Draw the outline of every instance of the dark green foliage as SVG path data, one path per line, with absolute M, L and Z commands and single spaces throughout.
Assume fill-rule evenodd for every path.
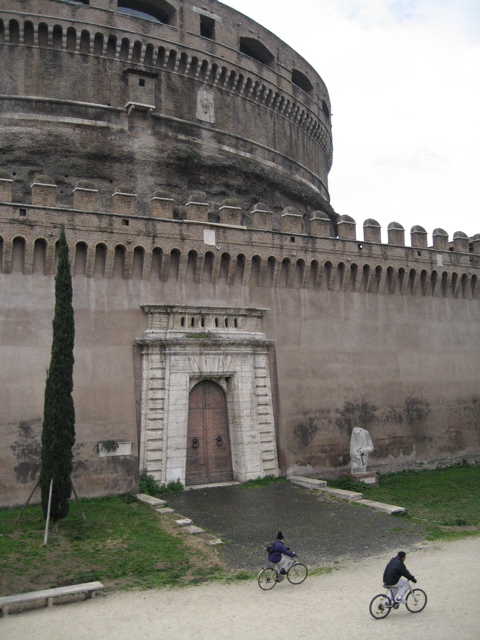
M 347 476 L 340 476 L 337 480 L 333 482 L 329 482 L 329 485 L 335 488 L 344 490 L 365 493 L 363 492 L 368 491 L 369 487 L 366 483 L 355 481 Z
M 180 482 L 172 481 L 165 485 L 159 485 L 152 476 L 147 473 L 144 469 L 140 476 L 139 488 L 141 493 L 155 497 L 166 494 L 170 494 L 180 492 L 184 490 L 184 485 Z
M 72 303 L 72 284 L 66 238 L 62 228 L 59 243 L 58 266 L 55 281 L 55 310 L 53 322 L 53 334 L 50 365 L 47 374 L 44 403 L 44 415 L 42 433 L 40 486 L 43 514 L 47 515 L 50 482 L 53 478 L 53 487 L 51 509 L 51 517 L 54 523 L 67 516 L 69 508 L 69 500 L 72 490 L 71 474 L 72 470 L 72 449 L 75 439 L 75 415 L 72 395 L 73 383 L 74 314 Z

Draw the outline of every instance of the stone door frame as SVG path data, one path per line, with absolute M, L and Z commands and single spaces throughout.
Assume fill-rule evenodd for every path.
M 142 347 L 142 374 L 140 450 L 140 470 L 144 469 L 162 484 L 178 480 L 185 484 L 189 392 L 200 380 L 212 380 L 222 387 L 226 395 L 234 480 L 242 482 L 267 475 L 279 475 L 275 429 L 267 352 L 275 342 L 266 338 L 261 326 L 266 309 L 176 305 L 142 305 L 147 321 L 147 327 L 142 337 L 136 340 Z

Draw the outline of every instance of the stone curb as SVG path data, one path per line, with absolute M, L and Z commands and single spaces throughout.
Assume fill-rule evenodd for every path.
M 192 520 L 176 513 L 174 509 L 168 507 L 166 501 L 143 494 L 137 494 L 136 496 L 138 500 L 152 506 L 157 513 L 174 521 L 176 525 L 188 534 L 197 536 L 207 544 L 212 546 L 222 544 L 224 542 L 219 538 L 207 533 L 201 528 L 194 525 Z M 231 483 L 235 485 L 240 483 Z
M 327 487 L 327 482 L 310 478 L 306 478 L 298 476 L 290 476 L 288 479 L 295 484 L 310 489 L 314 489 L 332 496 L 369 507 L 379 511 L 391 514 L 404 512 L 407 510 L 403 507 L 397 506 L 364 499 L 362 493 Z
M 407 510 L 403 507 L 401 507 L 378 502 L 369 500 L 362 499 L 360 500 L 354 500 L 355 503 L 364 505 L 380 511 L 385 512 L 391 514 L 404 512 Z

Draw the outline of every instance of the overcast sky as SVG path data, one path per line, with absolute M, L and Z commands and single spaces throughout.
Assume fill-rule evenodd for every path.
M 397 221 L 406 229 L 406 245 L 410 244 L 410 228 L 418 223 L 426 229 L 430 245 L 432 231 L 438 227 L 445 229 L 451 238 L 455 231 L 463 231 L 470 236 L 480 232 L 480 0 L 224 0 L 226 4 L 249 16 L 277 35 L 311 63 L 326 83 L 332 104 L 334 159 L 329 181 L 331 204 L 338 213 L 351 215 L 357 221 L 357 238 L 363 238 L 363 221 L 368 218 L 375 218 L 382 226 L 382 241 L 387 242 L 387 225 Z

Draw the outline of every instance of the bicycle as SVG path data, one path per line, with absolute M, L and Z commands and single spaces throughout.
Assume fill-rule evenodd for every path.
M 395 595 L 392 589 L 399 590 L 386 584 L 382 585 L 387 589 L 387 594 L 377 594 L 371 601 L 369 607 L 370 614 L 376 619 L 382 619 L 388 616 L 392 609 L 398 609 L 401 603 L 395 602 Z M 412 588 L 409 581 L 409 588 L 405 596 L 405 604 L 407 609 L 412 613 L 419 613 L 424 609 L 427 603 L 427 595 L 422 589 L 416 588 Z
M 282 579 L 276 568 L 272 567 L 263 567 L 258 576 L 258 581 L 259 587 L 263 590 L 270 590 Z M 305 564 L 297 560 L 294 560 L 289 567 L 286 574 L 288 581 L 292 584 L 301 584 L 306 578 L 308 574 L 308 570 Z

